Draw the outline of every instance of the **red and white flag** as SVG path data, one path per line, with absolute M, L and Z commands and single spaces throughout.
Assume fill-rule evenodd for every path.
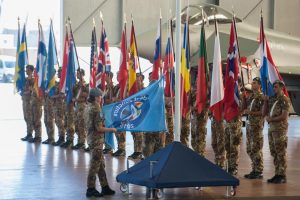
M 217 22 L 215 22 L 215 41 L 214 48 L 213 67 L 212 71 L 211 88 L 211 94 L 210 109 L 212 113 L 212 114 L 216 121 L 220 121 L 222 118 L 222 110 L 223 106 L 224 90 L 222 72 L 222 63 L 221 56 L 220 43 Z

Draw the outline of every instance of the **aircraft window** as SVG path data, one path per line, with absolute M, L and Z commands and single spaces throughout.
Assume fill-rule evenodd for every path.
M 0 60 L 0 69 L 4 68 L 3 67 L 2 60 Z

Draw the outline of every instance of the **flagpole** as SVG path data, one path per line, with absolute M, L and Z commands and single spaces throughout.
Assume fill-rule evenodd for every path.
M 133 27 L 134 33 L 134 39 L 136 50 L 138 62 L 140 74 L 142 74 L 142 71 L 141 70 L 139 57 L 137 44 L 136 39 L 135 30 Z M 134 23 L 133 16 L 131 13 L 132 25 L 134 28 Z
M 54 31 L 53 28 L 53 22 L 51 18 L 50 19 L 50 25 L 51 23 L 50 27 L 52 31 L 53 35 L 53 39 L 55 44 L 54 45 L 56 54 L 57 64 L 59 68 L 59 62 L 57 54 L 58 55 L 57 53 L 56 42 Z
M 237 43 L 238 57 L 239 64 L 241 73 L 242 85 L 244 89 L 245 87 L 243 72 L 240 58 L 240 52 L 238 39 L 237 35 L 236 22 L 234 10 L 233 11 L 233 21 L 235 34 L 235 38 Z
M 159 57 L 160 61 L 159 59 L 160 66 L 159 64 L 160 74 L 160 78 L 162 75 L 162 38 L 161 23 L 162 19 L 161 8 L 160 9 L 160 14 L 159 27 L 160 31 L 159 29 L 160 33 L 160 45 L 159 43 L 160 47 L 160 50 L 159 55 L 160 53 Z
M 78 65 L 78 69 L 80 69 L 80 67 L 78 57 L 77 50 L 74 38 L 72 29 L 71 25 L 71 21 L 69 16 L 68 18 L 68 21 L 70 29 L 70 34 L 73 42 L 76 55 L 76 57 Z
M 175 128 L 174 141 L 180 141 L 180 132 L 181 122 L 180 99 L 180 54 L 181 48 L 180 44 L 181 36 L 181 0 L 176 0 L 176 36 L 175 34 L 176 46 L 175 57 L 176 63 L 175 90 L 175 123 Z

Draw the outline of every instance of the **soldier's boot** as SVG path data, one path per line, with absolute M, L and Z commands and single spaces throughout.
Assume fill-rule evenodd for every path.
M 54 139 L 48 139 L 44 141 L 43 140 L 42 144 L 52 144 L 50 145 L 54 144 Z
M 68 148 L 73 146 L 73 142 L 69 140 L 68 140 L 64 143 L 59 147 L 65 148 Z
M 142 160 L 144 158 L 142 153 L 140 152 L 134 152 L 133 154 L 128 157 L 129 158 L 134 159 L 138 159 Z
M 113 152 L 114 151 L 110 148 L 106 148 L 103 150 L 103 154 L 112 154 Z
M 23 141 L 27 141 L 32 139 L 32 135 L 30 134 L 28 134 L 24 137 L 20 139 Z
M 245 174 L 244 177 L 249 179 L 250 176 L 256 172 L 253 170 L 248 174 Z
M 234 176 L 237 175 L 237 169 L 231 168 L 229 168 L 228 173 Z
M 84 149 L 86 153 L 87 152 L 91 152 L 89 151 L 91 150 L 89 146 Z
M 266 181 L 269 183 L 273 183 L 276 178 L 277 180 L 278 175 L 274 175 L 274 176 Z
M 115 191 L 111 189 L 107 184 L 106 186 L 102 187 L 102 189 L 101 193 L 103 196 L 106 195 L 114 195 L 115 193 Z
M 263 176 L 262 172 L 255 172 L 251 174 L 248 176 L 248 179 L 262 179 L 263 177 Z
M 72 149 L 75 150 L 81 149 L 85 149 L 85 144 L 83 143 L 79 143 L 74 146 L 72 146 Z
M 112 154 L 112 156 L 117 157 L 121 156 L 125 156 L 126 154 L 125 150 L 121 149 L 118 149 L 117 151 Z
M 276 177 L 272 183 L 279 184 L 286 183 L 287 182 L 286 177 L 287 176 L 279 175 L 278 174 L 277 179 Z
M 88 188 L 86 192 L 86 197 L 101 197 L 104 195 L 98 191 L 94 188 Z
M 29 141 L 27 142 L 34 143 L 40 143 L 41 141 L 41 137 L 35 137 L 27 140 Z
M 65 141 L 64 137 L 60 136 L 58 140 L 52 145 L 57 146 L 58 146 L 62 145 Z

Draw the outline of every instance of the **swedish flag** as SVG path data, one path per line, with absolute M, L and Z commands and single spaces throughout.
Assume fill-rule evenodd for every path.
M 53 30 L 52 22 L 51 20 L 50 27 L 49 39 L 48 52 L 47 62 L 46 79 L 46 86 L 48 93 L 48 94 L 50 97 L 54 95 L 55 91 L 55 67 L 53 67 L 58 65 L 58 62 L 57 53 L 54 35 Z
M 22 34 L 21 43 L 19 39 L 19 33 L 18 35 L 17 50 L 17 54 L 15 71 L 15 75 L 14 79 L 16 91 L 17 92 L 22 96 L 23 95 L 25 80 L 25 66 L 27 65 L 28 61 L 27 45 L 26 34 L 26 27 L 24 23 L 24 25 Z

